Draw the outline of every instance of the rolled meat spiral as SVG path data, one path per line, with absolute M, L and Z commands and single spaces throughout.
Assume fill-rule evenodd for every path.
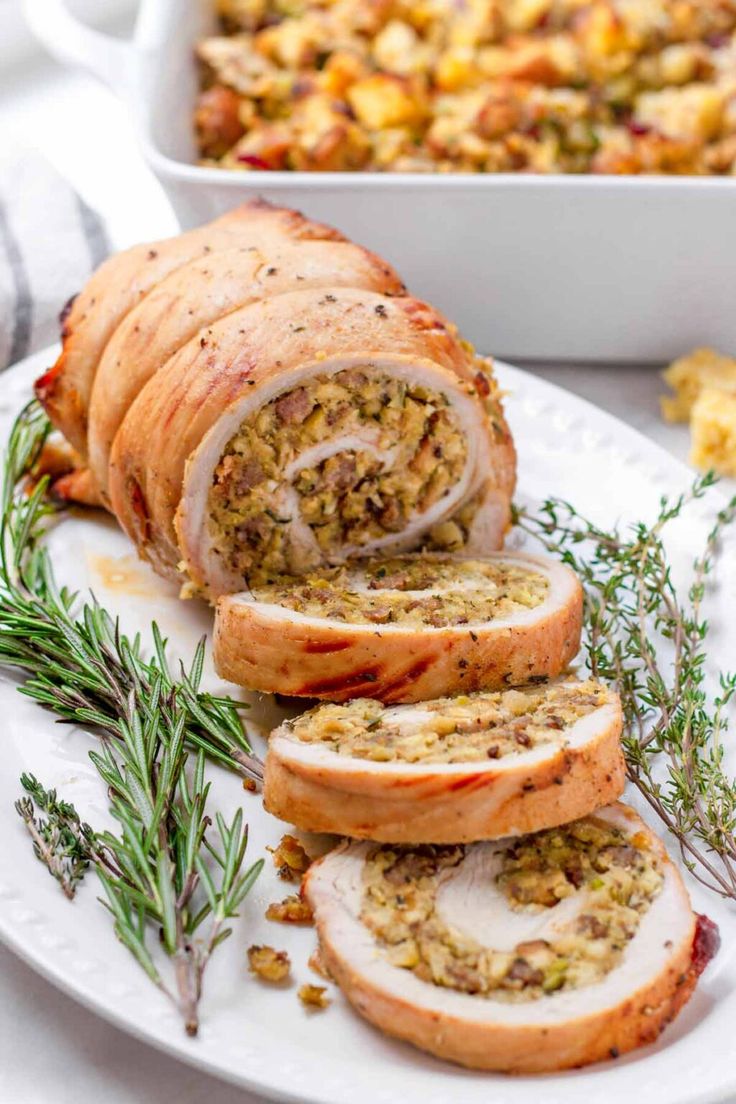
M 86 457 L 89 403 L 97 368 L 110 339 L 129 311 L 164 279 L 191 262 L 237 245 L 253 248 L 268 247 L 285 239 L 311 239 L 344 240 L 338 231 L 314 222 L 291 210 L 278 208 L 258 200 L 237 208 L 205 226 L 176 237 L 133 247 L 108 259 L 94 274 L 83 289 L 62 312 L 62 352 L 56 363 L 36 384 L 36 393 L 53 422 L 82 457 Z
M 718 947 L 717 930 L 709 920 L 695 916 L 681 877 L 659 840 L 630 808 L 616 803 L 568 826 L 510 840 L 461 846 L 412 848 L 366 843 L 345 843 L 314 864 L 306 875 L 305 894 L 314 911 L 324 963 L 358 1013 L 387 1033 L 440 1057 L 478 1069 L 528 1074 L 563 1069 L 612 1058 L 654 1041 L 690 997 L 701 972 Z
M 37 385 L 37 393 L 52 418 L 89 465 L 78 486 L 94 486 L 147 559 L 161 574 L 187 579 L 210 597 L 238 590 L 255 579 L 304 572 L 357 555 L 384 554 L 425 546 L 443 549 L 494 549 L 502 542 L 515 478 L 515 454 L 491 371 L 438 312 L 405 294 L 399 278 L 383 260 L 296 214 L 256 202 L 181 238 L 128 252 L 104 266 L 70 309 L 60 361 Z
M 199 331 L 238 308 L 285 291 L 332 286 L 356 286 L 386 294 L 401 294 L 404 289 L 395 273 L 383 261 L 365 249 L 347 242 L 313 240 L 271 243 L 270 248 L 240 245 L 217 252 L 175 270 L 157 285 L 121 322 L 107 345 L 96 372 L 90 400 L 88 444 L 90 465 L 103 493 L 107 496 L 110 453 L 117 433 L 134 399 L 153 375 Z

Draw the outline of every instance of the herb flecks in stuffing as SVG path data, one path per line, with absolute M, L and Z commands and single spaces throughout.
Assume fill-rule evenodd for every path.
M 496 0 L 475 4 L 350 0 L 218 0 L 224 33 L 199 43 L 203 84 L 194 119 L 204 164 L 251 172 L 274 170 L 316 171 L 732 174 L 736 163 L 733 105 L 735 7 L 727 0 Z
M 600 684 L 590 680 L 496 692 L 483 692 L 441 699 L 409 706 L 386 706 L 371 699 L 356 699 L 346 704 L 323 704 L 297 718 L 289 727 L 293 737 L 305 743 L 319 743 L 342 755 L 378 762 L 441 763 L 482 762 L 520 753 L 556 741 L 564 741 L 567 731 L 579 720 L 610 700 L 610 693 Z
M 359 550 L 367 543 L 402 531 L 413 516 L 425 513 L 452 490 L 465 472 L 468 446 L 446 395 L 418 384 L 410 384 L 367 367 L 317 377 L 273 399 L 247 417 L 225 447 L 217 467 L 208 499 L 208 523 L 213 545 L 231 571 L 253 582 L 279 574 L 302 574 L 329 556 L 340 556 L 347 547 Z M 324 445 L 334 439 L 337 451 L 324 455 Z M 341 447 L 342 440 L 354 441 L 354 447 Z
M 375 847 L 365 863 L 361 919 L 392 964 L 412 971 L 421 980 L 443 987 L 505 1001 L 530 1001 L 557 990 L 582 988 L 600 981 L 616 966 L 663 883 L 658 860 L 646 847 L 646 839 L 628 835 L 604 821 L 590 816 L 561 828 L 519 838 L 497 856 L 493 878 L 511 910 L 541 914 L 556 907 L 563 899 L 577 894 L 580 906 L 567 922 L 559 924 L 553 940 L 535 939 L 507 951 L 485 946 L 447 924 L 438 908 L 438 893 L 443 882 L 461 866 L 467 854 L 466 847 Z
M 276 849 L 272 849 L 273 860 L 280 878 L 285 881 L 298 882 L 309 867 L 311 861 L 303 847 L 294 836 L 287 834 L 282 837 Z
M 311 617 L 323 617 L 348 623 L 399 624 L 436 627 L 480 624 L 541 605 L 548 595 L 549 583 L 546 576 L 528 567 L 502 561 L 460 560 L 420 555 L 364 561 L 359 569 L 340 567 L 320 569 L 299 580 L 285 577 L 252 589 L 258 601 L 273 602 Z

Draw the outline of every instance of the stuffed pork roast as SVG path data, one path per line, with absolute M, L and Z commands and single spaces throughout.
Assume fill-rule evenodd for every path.
M 683 882 L 661 843 L 632 810 L 618 803 L 563 827 L 507 840 L 470 845 L 409 847 L 376 843 L 345 843 L 309 868 L 304 889 L 314 912 L 324 962 L 357 1011 L 382 1030 L 445 1059 L 478 1069 L 531 1073 L 568 1068 L 618 1056 L 655 1040 L 691 996 L 699 975 L 717 948 L 717 930 L 709 920 L 694 915 Z
M 464 843 L 540 830 L 579 818 L 617 799 L 624 789 L 625 769 L 620 742 L 622 719 L 618 696 L 598 682 L 568 679 L 542 685 L 432 700 L 415 705 L 385 706 L 372 699 L 357 699 L 345 704 L 324 704 L 279 727 L 270 737 L 265 765 L 264 802 L 267 810 L 303 830 L 398 843 Z
M 131 311 L 164 280 L 175 272 L 183 273 L 189 264 L 234 247 L 254 250 L 287 240 L 343 240 L 339 232 L 306 219 L 296 212 L 257 202 L 239 207 L 210 224 L 176 237 L 133 247 L 108 259 L 94 274 L 80 293 L 62 311 L 62 353 L 54 366 L 37 382 L 36 391 L 50 418 L 83 459 L 87 455 L 89 406 L 98 367 L 109 342 Z
M 407 295 L 390 265 L 301 215 L 259 202 L 243 206 L 204 228 L 111 258 L 93 277 L 66 315 L 60 361 L 37 383 L 37 396 L 86 464 L 67 486 L 89 500 L 93 491 L 112 509 L 141 552 L 161 574 L 190 580 L 194 588 L 213 597 L 241 589 L 255 579 L 305 573 L 362 554 L 389 554 L 418 547 L 477 550 L 499 548 L 507 524 L 515 474 L 514 450 L 489 365 L 458 338 L 455 328 L 431 308 Z
M 575 656 L 579 646 L 582 616 L 582 587 L 572 570 L 555 561 L 513 551 L 473 558 L 441 553 L 418 553 L 315 571 L 300 580 L 286 576 L 218 599 L 214 640 L 214 660 L 220 676 L 253 689 L 340 702 L 356 697 L 375 698 L 385 702 L 415 702 L 459 692 L 506 688 L 558 676 Z

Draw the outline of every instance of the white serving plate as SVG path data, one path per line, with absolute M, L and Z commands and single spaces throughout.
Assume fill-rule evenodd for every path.
M 736 313 L 732 308 L 732 289 L 736 283 L 736 253 L 729 230 L 736 215 L 736 178 L 579 177 L 573 176 L 250 173 L 196 167 L 191 118 L 196 82 L 193 44 L 212 27 L 213 0 L 142 0 L 134 41 L 127 44 L 82 27 L 68 12 L 65 0 L 22 0 L 31 25 L 53 55 L 93 72 L 119 92 L 135 115 L 145 158 L 163 185 L 184 228 L 199 224 L 258 194 L 335 225 L 394 262 L 412 291 L 445 311 L 477 345 L 516 359 L 661 362 L 705 342 L 736 352 Z M 69 119 L 69 127 L 83 128 L 84 118 Z
M 354 1014 L 337 990 L 329 1011 L 310 1015 L 297 1003 L 295 985 L 286 991 L 266 988 L 247 975 L 244 950 L 253 942 L 267 942 L 290 951 L 298 983 L 315 979 L 305 964 L 314 944 L 313 929 L 295 930 L 263 920 L 265 904 L 290 892 L 268 863 L 235 924 L 234 936 L 217 951 L 207 973 L 199 1039 L 188 1040 L 174 1012 L 114 937 L 108 915 L 96 901 L 95 877 L 90 875 L 71 905 L 32 854 L 29 840 L 13 809 L 21 771 L 30 771 L 72 801 L 96 828 L 108 823 L 104 789 L 86 756 L 94 738 L 79 730 L 54 724 L 53 716 L 17 693 L 14 683 L 4 677 L 0 682 L 4 761 L 0 784 L 0 937 L 35 968 L 76 999 L 125 1030 L 184 1061 L 273 1098 L 327 1104 L 523 1104 L 617 1104 L 626 1099 L 654 1104 L 703 1104 L 736 1092 L 736 1068 L 733 1062 L 733 1025 L 736 1014 L 736 913 L 692 884 L 695 906 L 719 921 L 725 944 L 684 1012 L 656 1045 L 622 1059 L 581 1071 L 545 1077 L 507 1077 L 473 1073 L 440 1062 L 382 1036 Z M 652 516 L 661 494 L 681 491 L 689 482 L 690 472 L 633 430 L 581 400 L 520 370 L 500 365 L 500 383 L 509 392 L 508 412 L 520 451 L 520 501 L 534 503 L 550 493 L 562 494 L 601 523 Z M 126 540 L 110 520 L 93 515 L 65 519 L 52 536 L 54 563 L 61 579 L 82 590 L 91 586 L 103 604 L 121 616 L 124 628 L 144 631 L 154 616 L 179 653 L 186 657 L 212 620 L 206 607 L 179 601 L 171 588 L 136 561 Z M 285 827 L 264 812 L 257 797 L 245 793 L 234 777 L 212 766 L 213 803 L 227 814 L 242 803 L 251 829 L 250 858 L 255 859 L 279 839 Z M 30 382 L 56 355 L 49 351 L 5 374 L 0 419 L 0 439 L 5 440 L 11 416 L 27 400 Z M 675 529 L 671 552 L 676 574 L 695 556 L 708 526 L 708 512 L 719 500 L 715 495 Z M 736 542 L 730 537 L 720 564 L 714 605 L 724 612 L 736 603 Z M 736 651 L 736 630 L 731 617 L 713 614 L 712 663 L 728 663 Z M 251 712 L 265 724 L 277 716 L 272 700 L 265 697 Z M 110 580 L 110 573 L 124 576 L 123 586 Z

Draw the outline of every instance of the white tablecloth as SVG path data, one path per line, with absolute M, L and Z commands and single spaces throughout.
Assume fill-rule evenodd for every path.
M 257 1098 L 182 1065 L 116 1030 L 59 992 L 6 950 L 0 947 L 0 1100 L 5 1104 L 151 1104 L 236 1104 L 252 1104 Z M 9 139 L 35 143 L 72 181 L 79 192 L 106 217 L 115 245 L 172 233 L 176 224 L 163 194 L 140 161 L 126 115 L 112 97 L 88 79 L 66 73 L 49 62 L 0 74 L 0 147 Z M 542 376 L 584 396 L 632 424 L 684 459 L 687 451 L 686 431 L 681 427 L 666 427 L 658 417 L 657 396 L 661 389 L 656 371 L 636 368 L 568 366 L 535 366 Z

